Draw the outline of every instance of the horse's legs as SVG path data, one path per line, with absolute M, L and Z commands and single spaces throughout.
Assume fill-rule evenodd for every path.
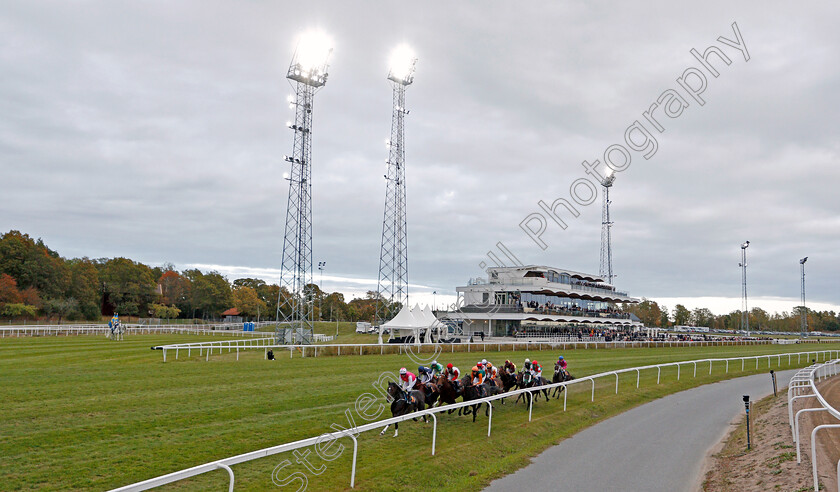
M 396 423 L 394 424 L 395 428 L 395 433 L 393 437 L 398 437 L 398 423 Z
M 385 433 L 388 429 L 390 425 L 386 425 L 380 433 L 380 435 L 384 435 Z

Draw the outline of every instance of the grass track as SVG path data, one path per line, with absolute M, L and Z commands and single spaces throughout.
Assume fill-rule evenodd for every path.
M 134 335 L 119 343 L 100 337 L 62 337 L 5 339 L 0 342 L 0 385 L 3 389 L 0 428 L 0 476 L 4 477 L 3 489 L 107 489 L 225 457 L 323 433 L 334 423 L 347 427 L 345 412 L 382 372 L 411 364 L 405 355 L 378 355 L 262 360 L 262 351 L 243 352 L 238 363 L 234 354 L 213 355 L 208 363 L 200 356 L 163 363 L 160 352 L 148 350 L 151 345 L 203 339 L 188 335 Z M 356 488 L 360 490 L 471 490 L 527 464 L 528 458 L 586 426 L 654 398 L 725 377 L 721 363 L 709 377 L 707 367 L 698 367 L 698 378 L 692 378 L 693 366 L 683 366 L 680 382 L 676 382 L 676 369 L 662 370 L 662 385 L 656 386 L 656 370 L 642 374 L 641 389 L 635 390 L 635 373 L 621 376 L 619 396 L 614 394 L 614 379 L 606 378 L 596 386 L 596 403 L 590 403 L 588 383 L 570 391 L 568 411 L 562 412 L 562 400 L 534 405 L 534 420 L 528 424 L 524 405 L 495 407 L 492 437 L 486 438 L 486 418 L 481 413 L 476 424 L 456 415 L 439 417 L 436 456 L 430 456 L 431 424 L 404 423 L 398 439 L 369 432 L 360 436 Z M 565 351 L 572 372 L 578 376 L 653 363 L 703 358 L 840 348 L 837 343 L 819 345 L 586 350 Z M 321 475 L 309 471 L 289 453 L 235 466 L 237 490 L 279 489 L 271 480 L 272 470 L 286 458 L 292 463 L 277 474 L 281 479 L 296 471 L 308 475 L 308 490 L 349 490 L 352 441 L 343 439 L 346 450 L 336 461 L 324 462 L 313 454 L 308 457 L 315 467 L 326 466 Z M 482 356 L 498 364 L 509 358 L 520 364 L 525 357 L 537 358 L 549 367 L 557 351 L 508 352 L 443 354 L 442 360 L 466 369 Z M 218 490 L 226 487 L 227 473 L 219 471 L 168 487 L 179 490 Z M 750 363 L 742 374 L 739 365 L 730 364 L 730 376 L 756 372 Z M 757 371 L 767 372 L 766 359 Z

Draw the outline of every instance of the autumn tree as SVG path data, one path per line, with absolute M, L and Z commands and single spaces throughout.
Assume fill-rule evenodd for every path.
M 240 311 L 241 314 L 248 317 L 265 316 L 267 312 L 267 306 L 265 302 L 260 299 L 255 289 L 248 286 L 241 285 L 234 286 L 232 290 L 233 306 Z
M 677 304 L 673 310 L 673 314 L 674 324 L 679 326 L 682 325 L 686 325 L 690 322 L 691 313 L 685 306 L 681 304 Z
M 155 284 L 151 270 L 147 265 L 124 258 L 114 258 L 106 262 L 102 271 L 101 277 L 109 302 L 118 313 L 128 315 L 138 315 L 147 311 L 148 304 L 155 299 Z

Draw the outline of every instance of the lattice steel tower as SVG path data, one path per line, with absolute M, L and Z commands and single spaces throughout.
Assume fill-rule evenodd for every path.
M 405 90 L 414 80 L 415 65 L 417 60 L 410 48 L 404 45 L 398 47 L 392 55 L 388 79 L 392 82 L 393 98 L 391 137 L 386 143 L 389 149 L 389 156 L 386 162 L 386 191 L 378 279 L 376 322 L 381 324 L 396 315 L 394 303 L 399 302 L 401 306 L 408 306 L 408 267 L 404 130 L 404 118 L 409 112 L 405 106 Z
M 278 342 L 311 343 L 313 331 L 313 307 L 312 232 L 311 158 L 312 114 L 314 95 L 326 83 L 328 75 L 328 62 L 332 49 L 329 39 L 322 32 L 312 31 L 301 36 L 287 74 L 296 94 L 289 97 L 290 107 L 295 110 L 295 120 L 286 125 L 294 132 L 293 153 L 283 157 L 290 165 L 290 173 L 284 175 L 289 182 L 289 188 L 282 257 L 281 276 L 281 291 L 278 298 L 277 317 L 277 330 Z M 285 300 L 282 287 L 286 290 Z
M 606 175 L 601 182 L 603 189 L 602 226 L 601 237 L 601 241 L 600 262 L 599 275 L 607 279 L 608 284 L 612 284 L 614 277 L 612 263 L 611 236 L 611 227 L 613 223 L 610 218 L 609 207 L 611 203 L 609 196 L 609 191 L 613 184 L 616 177 L 612 170 L 608 170 Z

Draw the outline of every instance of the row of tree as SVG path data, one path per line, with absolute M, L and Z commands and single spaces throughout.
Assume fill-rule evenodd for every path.
M 0 318 L 95 320 L 116 313 L 123 315 L 169 319 L 180 318 L 218 319 L 224 311 L 234 307 L 246 319 L 275 319 L 279 301 L 281 314 L 286 316 L 286 305 L 291 296 L 286 289 L 259 279 L 245 278 L 229 282 L 227 278 L 215 271 L 205 273 L 197 269 L 178 271 L 170 264 L 154 268 L 126 258 L 96 259 L 83 258 L 65 259 L 39 239 L 35 240 L 26 234 L 13 230 L 0 236 Z M 346 301 L 342 292 L 325 293 L 316 285 L 307 286 L 314 296 L 315 319 L 371 321 L 376 313 L 376 293 L 371 291 L 363 298 Z
M 655 301 L 644 298 L 641 303 L 626 306 L 625 310 L 634 314 L 647 326 L 666 328 L 672 326 L 699 326 L 714 329 L 739 330 L 741 326 L 742 311 L 736 310 L 726 314 L 716 315 L 706 308 L 697 308 L 690 310 L 681 304 L 677 304 L 671 312 L 666 306 L 661 306 Z M 749 315 L 749 325 L 751 330 L 781 331 L 796 332 L 800 331 L 802 307 L 796 307 L 792 312 L 770 313 L 757 307 L 750 310 Z M 840 317 L 833 311 L 816 311 L 805 309 L 809 331 L 831 332 L 840 330 Z

